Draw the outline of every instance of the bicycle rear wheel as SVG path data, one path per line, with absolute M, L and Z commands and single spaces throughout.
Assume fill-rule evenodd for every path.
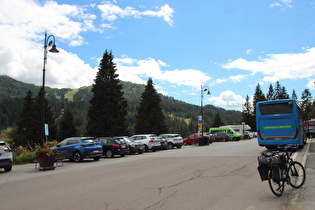
M 299 188 L 304 184 L 306 176 L 304 167 L 303 166 L 301 163 L 295 161 L 291 163 L 288 168 L 287 175 L 289 176 L 290 180 L 290 185 L 294 188 L 298 189 Z
M 283 194 L 285 181 L 279 178 L 279 175 L 276 170 L 279 170 L 279 168 L 271 168 L 268 173 L 268 181 L 270 188 L 274 195 L 278 196 L 278 197 L 282 195 Z

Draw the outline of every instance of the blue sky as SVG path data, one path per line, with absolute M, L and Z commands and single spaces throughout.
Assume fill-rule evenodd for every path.
M 41 85 L 42 78 L 44 33 L 53 34 L 60 53 L 56 54 L 49 53 L 46 74 L 46 84 L 51 87 L 60 88 L 75 88 L 91 85 L 98 69 L 99 61 L 105 50 L 112 50 L 120 80 L 146 85 L 148 78 L 152 77 L 157 91 L 163 94 L 188 103 L 200 105 L 201 85 L 209 88 L 212 95 L 204 95 L 204 104 L 210 104 L 227 109 L 241 110 L 246 95 L 252 97 L 258 82 L 266 94 L 270 84 L 275 85 L 276 81 L 286 88 L 290 96 L 294 88 L 299 98 L 304 89 L 308 88 L 314 96 L 315 83 L 315 0 L 232 0 L 212 1 L 196 0 L 192 1 L 182 0 L 136 0 L 132 1 L 122 0 L 107 1 L 87 0 L 82 1 L 64 0 L 47 1 L 37 0 L 11 0 L 1 2 L 0 13 L 0 75 L 7 75 L 21 81 Z

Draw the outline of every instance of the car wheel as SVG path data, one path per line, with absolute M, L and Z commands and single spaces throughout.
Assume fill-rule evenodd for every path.
M 142 151 L 138 151 L 138 154 L 142 154 L 143 152 Z
M 125 154 L 122 154 L 119 156 L 124 157 L 125 157 Z
M 12 167 L 12 165 L 9 166 L 4 168 L 5 172 L 7 172 L 11 171 Z
M 144 146 L 144 151 L 147 152 L 149 151 L 147 150 L 149 150 L 147 145 Z
M 174 145 L 173 144 L 169 142 L 168 145 L 168 149 L 173 149 L 174 147 Z
M 101 157 L 94 157 L 93 159 L 96 161 L 100 160 Z
M 114 156 L 113 152 L 111 150 L 107 150 L 105 156 L 108 158 L 113 158 Z
M 186 146 L 187 144 L 187 142 L 183 142 L 183 145 Z
M 73 161 L 76 162 L 80 162 L 84 159 L 83 158 L 80 152 L 75 152 L 73 155 Z
M 182 147 L 180 144 L 179 146 L 177 146 L 178 149 Z

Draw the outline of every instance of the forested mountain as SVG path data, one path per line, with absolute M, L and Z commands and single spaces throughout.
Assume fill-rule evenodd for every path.
M 85 128 L 87 121 L 87 111 L 90 105 L 89 101 L 92 97 L 91 86 L 75 89 L 65 88 L 59 89 L 46 87 L 46 96 L 58 122 L 59 119 L 65 109 L 69 107 L 74 116 L 77 129 L 81 135 L 85 135 Z M 22 108 L 23 98 L 25 97 L 28 90 L 32 91 L 33 95 L 37 95 L 40 89 L 40 86 L 21 82 L 6 76 L 0 75 L 0 129 L 4 129 L 13 125 L 18 119 Z M 197 121 L 200 110 L 199 106 L 193 105 L 174 99 L 174 98 L 161 95 L 161 105 L 166 118 L 170 133 L 179 133 L 183 136 L 186 136 L 192 132 L 197 130 Z M 141 85 L 122 81 L 124 96 L 128 104 L 127 124 L 131 135 L 134 132 L 135 118 L 141 95 L 144 90 L 145 85 Z M 219 113 L 222 119 L 225 124 L 241 124 L 241 112 L 231 110 L 227 110 L 210 105 L 206 105 L 203 110 L 204 126 L 205 131 L 209 129 L 216 114 Z

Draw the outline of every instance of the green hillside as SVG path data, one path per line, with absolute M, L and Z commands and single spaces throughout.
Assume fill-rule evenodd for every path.
M 63 111 L 66 107 L 70 107 L 74 115 L 77 127 L 81 135 L 84 135 L 84 130 L 86 123 L 87 110 L 89 106 L 89 101 L 92 97 L 91 86 L 76 89 L 64 88 L 60 89 L 46 87 L 46 96 L 55 114 L 57 120 L 62 115 Z M 38 94 L 40 87 L 35 85 L 21 82 L 6 76 L 0 75 L 0 129 L 4 129 L 13 125 L 18 120 L 20 111 L 22 107 L 22 102 L 28 90 L 31 90 L 34 96 Z M 190 134 L 193 130 L 197 131 L 197 119 L 200 112 L 200 107 L 177 100 L 172 97 L 169 97 L 161 95 L 162 102 L 161 104 L 167 120 L 170 129 L 169 133 L 179 133 L 184 136 Z M 145 86 L 128 82 L 121 82 L 123 87 L 124 95 L 128 103 L 128 108 L 127 123 L 131 134 L 133 134 L 133 128 L 135 121 L 135 116 L 142 92 L 143 92 Z M 209 128 L 215 115 L 219 113 L 223 121 L 227 124 L 240 124 L 241 112 L 237 111 L 227 110 L 207 104 L 204 108 L 204 124 L 205 130 Z

